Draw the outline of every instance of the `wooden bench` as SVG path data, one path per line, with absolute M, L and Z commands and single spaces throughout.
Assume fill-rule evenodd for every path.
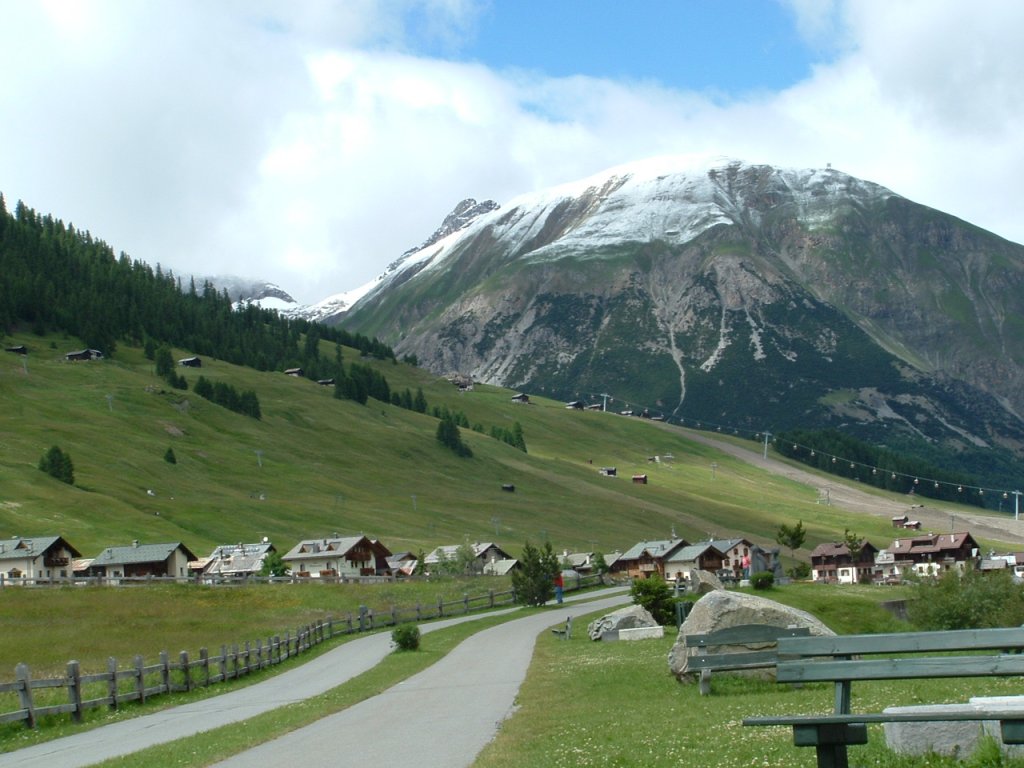
M 1024 709 L 930 712 L 852 713 L 851 690 L 854 681 L 1012 676 L 1024 675 L 1024 628 L 993 629 L 797 638 L 780 638 L 778 644 L 777 683 L 833 682 L 835 687 L 834 710 L 831 714 L 754 717 L 743 719 L 744 726 L 792 725 L 795 746 L 815 746 L 819 768 L 848 768 L 847 745 L 867 744 L 867 724 L 893 722 L 999 721 L 1003 742 L 1007 744 L 1024 744 Z
M 701 695 L 709 695 L 711 672 L 716 671 L 750 670 L 775 667 L 777 660 L 776 642 L 782 637 L 802 637 L 810 635 L 807 627 L 784 627 L 756 624 L 748 624 L 724 628 L 711 633 L 686 635 L 684 639 L 685 647 L 699 650 L 686 658 L 686 671 L 700 670 L 699 688 Z M 772 646 L 759 650 L 725 652 L 713 649 L 729 646 L 762 644 Z
M 554 634 L 558 635 L 560 639 L 571 640 L 573 616 L 569 616 L 566 620 L 564 628 L 560 627 L 553 628 L 552 631 Z

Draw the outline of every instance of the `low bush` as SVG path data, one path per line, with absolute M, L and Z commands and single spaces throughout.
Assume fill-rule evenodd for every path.
M 392 640 L 396 646 L 396 650 L 407 651 L 411 651 L 418 650 L 420 645 L 420 631 L 417 625 L 413 624 L 400 624 L 392 632 Z
M 767 590 L 772 588 L 774 584 L 774 577 L 773 573 L 767 571 L 755 572 L 750 577 L 751 586 L 756 590 Z

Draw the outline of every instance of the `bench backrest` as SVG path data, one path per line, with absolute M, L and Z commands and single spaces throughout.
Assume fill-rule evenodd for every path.
M 747 624 L 723 628 L 710 633 L 685 635 L 684 641 L 685 647 L 700 648 L 706 648 L 723 645 L 741 645 L 765 643 L 775 643 L 781 638 L 808 637 L 809 629 L 805 627 L 783 627 L 760 624 Z
M 836 682 L 836 712 L 849 712 L 850 682 L 857 680 L 879 680 L 1024 675 L 1024 628 L 992 629 L 796 638 L 780 638 L 778 644 L 777 682 Z M 982 651 L 997 651 L 987 655 Z

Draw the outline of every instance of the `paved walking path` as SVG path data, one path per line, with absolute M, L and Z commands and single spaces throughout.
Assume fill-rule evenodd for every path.
M 623 594 L 577 605 L 564 604 L 559 611 L 533 615 L 481 631 L 466 640 L 436 664 L 379 695 L 217 764 L 222 768 L 246 768 L 256 765 L 300 765 L 304 768 L 332 768 L 357 755 L 360 765 L 393 765 L 407 761 L 421 768 L 458 768 L 471 765 L 483 747 L 492 740 L 501 722 L 512 713 L 517 692 L 528 668 L 538 634 L 554 624 L 564 622 L 565 617 L 614 607 L 629 601 L 628 594 Z
M 242 720 L 323 693 L 372 668 L 391 651 L 390 632 L 381 632 L 355 639 L 301 665 L 259 683 L 227 693 L 123 721 L 0 755 L 0 768 L 80 768 Z M 628 596 L 620 589 L 617 596 L 571 606 L 567 603 L 561 613 L 546 613 L 507 623 L 501 626 L 517 625 L 522 621 L 540 619 L 539 626 L 552 624 L 570 613 L 579 614 L 601 609 L 604 604 L 618 604 L 628 601 Z M 511 609 L 420 624 L 421 632 L 427 633 L 465 622 L 516 611 Z M 303 759 L 304 768 L 316 766 L 315 755 L 312 759 Z M 533 650 L 531 641 L 522 674 Z M 600 592 L 576 597 L 583 600 Z M 338 764 L 336 752 L 331 766 Z

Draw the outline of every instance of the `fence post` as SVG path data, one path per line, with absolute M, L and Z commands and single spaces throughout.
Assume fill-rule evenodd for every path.
M 469 596 L 468 592 L 464 593 L 464 597 L 463 601 L 464 605 L 464 613 L 469 613 Z
M 493 608 L 495 604 L 495 597 L 494 590 L 490 588 L 489 593 L 489 608 Z
M 333 619 L 334 617 L 328 616 L 327 621 L 327 638 L 331 640 L 334 636 Z
M 438 595 L 438 604 L 437 602 L 438 610 L 438 616 L 439 618 L 444 616 L 443 610 L 444 606 L 443 597 Z
M 228 653 L 227 646 L 222 644 L 221 649 L 221 654 L 219 660 L 218 659 L 220 674 L 220 681 L 222 682 L 228 680 L 227 663 Z
M 202 667 L 204 671 L 204 687 L 208 687 L 210 684 L 210 676 L 209 655 L 207 647 L 201 647 L 199 653 Z
M 79 661 L 73 660 L 68 663 L 67 670 L 67 674 L 69 694 L 69 702 L 73 706 L 72 715 L 74 722 L 82 722 L 83 716 L 80 671 Z
M 30 671 L 27 664 L 21 663 L 16 666 L 16 679 L 19 684 L 19 694 L 21 709 L 26 710 L 26 726 L 31 729 L 35 728 L 35 715 L 32 697 Z
M 417 600 L 416 607 L 416 621 L 419 622 L 421 621 L 422 617 L 421 603 Z
M 118 691 L 117 668 L 117 663 L 115 657 L 108 657 L 109 689 L 110 709 L 115 710 L 118 708 Z
M 275 664 L 280 664 L 282 660 L 281 657 L 281 640 L 279 635 L 275 635 L 273 638 L 273 646 L 271 652 L 271 657 L 274 658 L 274 652 L 276 649 L 276 658 L 274 661 Z
M 159 653 L 161 669 L 161 686 L 163 689 L 163 693 L 170 693 L 171 689 L 170 684 L 170 669 L 169 656 L 168 651 L 164 650 Z
M 136 678 L 136 687 L 138 694 L 138 700 L 142 705 L 145 701 L 145 675 L 143 657 L 137 654 L 134 658 L 134 663 Z
M 262 670 L 264 667 L 263 648 L 263 644 L 262 639 L 256 639 L 256 665 L 258 670 Z
M 291 646 L 290 637 L 290 630 L 286 630 L 284 638 L 284 650 L 285 654 L 284 658 L 286 659 L 290 657 L 290 644 Z M 279 656 L 280 659 L 280 653 Z
M 358 610 L 359 612 L 359 631 L 362 632 L 366 631 L 367 628 L 366 623 L 366 618 L 368 610 L 365 605 L 360 605 Z
M 193 685 L 188 651 L 185 650 L 180 651 L 179 660 L 183 675 L 183 683 L 185 691 L 192 691 L 194 686 Z
M 351 613 L 347 613 L 347 622 L 348 628 L 347 633 L 351 635 L 354 631 L 353 617 Z
M 245 661 L 244 670 L 247 675 L 251 672 L 251 646 L 250 641 L 246 640 L 245 643 Z
M 240 674 L 239 655 L 239 647 L 236 642 L 232 647 L 233 664 L 234 676 L 235 679 L 239 678 Z

